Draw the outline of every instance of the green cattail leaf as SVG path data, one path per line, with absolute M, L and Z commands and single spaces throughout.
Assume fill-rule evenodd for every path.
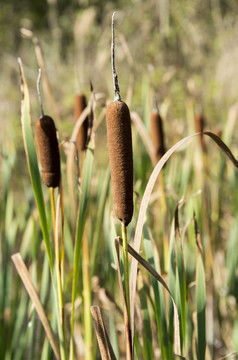
M 19 58 L 20 75 L 21 79 L 22 102 L 21 104 L 21 120 L 23 136 L 25 151 L 27 159 L 28 167 L 33 189 L 36 202 L 39 214 L 40 222 L 47 253 L 51 270 L 53 270 L 53 263 L 52 254 L 49 235 L 46 217 L 45 208 L 42 189 L 41 182 L 41 178 L 39 170 L 35 147 L 33 137 L 31 123 L 30 108 L 29 93 L 27 85 L 25 78 L 22 64 Z
M 139 288 L 139 294 L 143 319 L 143 350 L 142 348 L 143 354 L 143 359 L 148 359 L 148 360 L 153 358 L 152 336 L 152 334 L 150 320 L 149 313 L 147 295 L 148 291 L 143 284 L 141 280 L 140 290 Z
M 65 239 L 67 239 L 67 241 L 65 241 L 65 252 L 69 261 L 70 265 L 71 264 L 73 263 L 74 253 L 73 243 L 74 243 L 73 239 L 73 235 L 70 226 L 69 219 L 65 217 L 64 226 Z
M 200 253 L 198 253 L 197 274 L 196 300 L 197 320 L 197 359 L 200 360 L 205 360 L 206 340 L 206 313 L 205 315 L 206 309 L 206 294 L 205 275 L 203 262 L 202 257 Z
M 179 209 L 177 205 L 175 213 L 175 222 L 174 220 L 175 226 L 176 248 L 176 261 L 177 265 L 176 274 L 176 278 L 178 285 L 179 312 L 180 318 L 180 331 L 182 335 L 180 338 L 181 340 L 181 349 L 183 349 L 183 346 L 185 342 L 186 330 L 186 278 L 184 262 L 184 257 L 183 253 L 182 242 L 179 225 Z
M 176 295 L 176 273 L 175 260 L 176 256 L 174 242 L 175 244 L 175 239 L 174 226 L 172 222 L 172 227 L 170 237 L 169 259 L 168 274 L 168 285 L 172 295 L 175 299 Z M 173 304 L 171 298 L 169 300 L 169 312 L 168 331 L 169 347 L 172 348 L 174 339 L 174 321 L 173 323 L 174 315 L 174 309 Z
M 31 242 L 33 238 L 34 230 L 34 221 L 35 221 L 33 216 L 30 216 L 30 217 L 27 222 L 25 228 L 22 238 L 21 246 L 20 251 L 21 254 L 23 259 L 30 253 L 31 249 Z
M 153 306 L 155 314 L 155 318 L 157 327 L 159 344 L 161 352 L 162 358 L 172 359 L 173 357 L 172 347 L 168 347 L 168 334 L 166 316 L 166 311 L 164 299 L 163 288 L 153 276 L 151 276 L 151 281 L 154 294 L 154 302 Z M 155 253 L 151 241 L 147 238 L 149 237 L 148 230 L 145 224 L 144 229 L 146 238 L 144 240 L 144 244 L 146 256 L 150 265 L 155 268 L 157 272 L 161 272 L 158 263 L 155 262 Z
M 82 244 L 84 229 L 86 220 L 88 200 L 89 190 L 91 175 L 93 159 L 93 150 L 91 149 L 90 144 L 86 152 L 86 157 L 84 167 L 83 179 L 82 184 L 82 192 L 80 200 L 80 205 L 77 222 L 77 229 L 75 242 L 74 253 L 74 263 L 73 274 L 72 297 L 72 310 L 71 335 L 73 334 L 74 324 L 74 305 L 76 297 L 77 285 L 78 280 L 79 276 L 80 260 L 81 256 Z M 71 340 L 71 347 L 72 345 L 72 338 Z
M 179 289 L 179 299 L 180 309 L 179 313 L 180 317 L 181 335 L 181 349 L 183 349 L 183 345 L 185 344 L 186 328 L 186 282 L 184 264 L 182 249 L 177 242 L 177 250 L 176 248 L 177 254 L 177 277 Z
M 238 224 L 238 219 L 236 218 L 235 218 L 231 227 L 231 230 L 229 238 L 226 261 L 228 272 L 228 284 L 231 292 L 235 294 L 238 294 L 237 283 L 237 278 L 236 271 L 238 260 L 238 255 L 236 251 L 233 250 L 237 248 L 237 244 Z
M 29 300 L 28 296 L 26 292 L 21 293 L 21 297 L 18 302 L 17 307 L 17 315 L 15 318 L 14 327 L 14 331 L 12 335 L 11 336 L 11 348 L 14 349 L 18 348 L 17 354 L 17 356 L 19 352 L 21 354 L 20 348 L 21 348 L 24 335 L 23 332 L 24 326 L 25 326 L 27 307 Z M 13 358 L 16 358 L 15 354 Z M 26 337 L 25 341 L 25 343 L 27 339 Z M 23 348 L 24 350 L 24 345 Z
M 116 359 L 119 359 L 119 346 L 117 336 L 117 332 L 115 320 L 115 315 L 113 311 L 110 311 L 109 314 L 109 336 L 111 344 L 115 354 Z
M 98 194 L 98 199 L 97 203 L 98 205 L 97 210 L 97 214 L 96 223 L 94 224 L 93 239 L 91 252 L 90 259 L 90 265 L 91 273 L 93 276 L 96 262 L 95 260 L 98 249 L 100 237 L 101 237 L 101 232 L 103 221 L 106 202 L 107 197 L 109 189 L 110 171 L 109 166 L 106 171 L 106 173 L 103 173 L 103 177 L 99 185 Z

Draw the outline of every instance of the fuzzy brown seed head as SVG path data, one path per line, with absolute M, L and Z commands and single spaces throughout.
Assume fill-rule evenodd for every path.
M 113 197 L 114 207 L 115 213 L 119 220 L 126 226 L 130 223 L 133 215 L 133 162 L 132 147 L 131 124 L 130 113 L 126 104 L 121 101 L 115 101 L 108 104 L 106 114 L 109 158 L 111 171 L 111 177 Z
M 60 182 L 61 175 L 60 170 L 60 157 L 59 152 L 58 141 L 56 135 L 56 130 L 55 125 L 53 119 L 49 116 L 45 115 L 36 121 L 36 136 L 39 149 L 40 162 L 42 167 L 42 179 L 44 183 L 47 187 L 52 187 L 54 188 L 59 186 Z
M 164 136 L 162 120 L 160 114 L 157 112 L 152 112 L 151 115 L 150 119 L 151 135 L 152 142 L 154 146 L 156 159 L 158 162 L 164 154 L 165 152 Z
M 195 117 L 195 131 L 198 132 L 203 132 L 204 130 L 205 120 L 202 114 L 203 113 L 198 113 Z M 200 143 L 203 150 L 205 150 L 205 144 L 203 134 L 200 134 L 199 139 L 200 139 Z
M 88 122 L 88 121 L 88 116 L 80 127 L 78 133 L 76 141 L 78 150 L 82 151 L 86 149 L 87 143 Z M 75 101 L 74 112 L 75 122 L 76 122 L 83 111 L 87 106 L 86 98 L 84 94 L 77 94 L 75 97 Z

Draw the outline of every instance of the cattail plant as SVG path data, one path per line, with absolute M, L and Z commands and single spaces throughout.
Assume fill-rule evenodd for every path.
M 106 114 L 108 146 L 111 174 L 112 190 L 115 214 L 121 222 L 122 226 L 123 251 L 124 267 L 125 291 L 126 308 L 130 329 L 130 307 L 129 284 L 129 268 L 127 246 L 127 226 L 131 221 L 133 214 L 133 164 L 132 145 L 131 124 L 130 113 L 127 104 L 121 100 L 117 74 L 115 67 L 115 52 L 114 29 L 114 12 L 112 16 L 112 42 L 111 49 L 112 71 L 115 95 L 114 101 L 109 103 L 107 107 Z M 127 355 L 130 360 L 131 357 L 132 347 L 129 340 Z
M 78 132 L 76 142 L 78 150 L 81 151 L 85 150 L 87 145 L 88 131 L 88 116 L 80 127 Z M 75 96 L 74 113 L 75 121 L 76 123 L 78 119 L 83 111 L 87 106 L 87 103 L 86 98 L 84 94 L 80 93 Z
M 163 127 L 163 123 L 160 114 L 156 108 L 154 108 L 151 114 L 150 119 L 150 127 L 152 143 L 153 143 L 154 147 L 155 158 L 157 162 L 161 159 L 165 152 L 164 136 Z
M 53 120 L 50 116 L 44 114 L 40 91 L 40 87 L 41 69 L 39 69 L 39 75 L 37 81 L 37 88 L 39 100 L 41 108 L 41 117 L 36 122 L 36 135 L 39 151 L 40 162 L 42 167 L 42 179 L 45 185 L 50 188 L 51 202 L 52 216 L 55 252 L 56 270 L 57 297 L 59 309 L 58 325 L 60 345 L 61 359 L 66 360 L 66 353 L 65 344 L 66 344 L 64 328 L 64 306 L 61 273 L 61 266 L 63 269 L 64 249 L 63 236 L 61 243 L 61 256 L 60 253 L 60 246 L 58 232 L 58 227 L 56 221 L 60 216 L 56 216 L 56 212 L 54 200 L 54 188 L 58 188 L 60 196 L 57 203 L 59 204 L 58 209 L 61 205 L 61 211 L 63 207 L 62 195 L 63 195 L 61 183 L 60 160 L 60 156 L 55 124 Z M 59 210 L 57 212 L 59 215 Z
M 121 100 L 117 74 L 115 68 L 114 40 L 113 17 L 112 18 L 112 72 L 114 84 L 115 96 L 114 100 L 108 104 L 106 113 L 109 159 L 110 163 L 113 198 L 115 214 L 124 226 L 127 226 L 131 221 L 133 213 L 133 164 L 132 147 L 131 124 L 130 113 L 127 104 Z
M 56 134 L 56 128 L 53 119 L 49 116 L 44 114 L 41 98 L 39 87 L 41 73 L 40 71 L 37 83 L 37 87 L 38 93 L 41 109 L 41 116 L 36 122 L 36 135 L 39 151 L 40 161 L 42 168 L 42 179 L 44 183 L 47 187 L 54 188 L 59 187 L 60 183 L 61 176 L 60 167 L 60 158 L 58 142 Z

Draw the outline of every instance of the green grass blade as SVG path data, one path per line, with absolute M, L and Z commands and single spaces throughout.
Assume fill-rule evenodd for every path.
M 143 319 L 143 335 L 142 333 L 143 339 L 143 359 L 147 359 L 149 360 L 153 358 L 152 336 L 152 334 L 150 320 L 149 313 L 147 296 L 148 290 L 144 284 L 143 285 L 142 278 L 139 287 L 139 294 Z
M 179 295 L 180 313 L 179 311 L 180 316 L 181 336 L 181 348 L 183 351 L 183 345 L 185 344 L 186 336 L 186 281 L 184 265 L 182 250 L 180 246 L 177 241 L 177 277 L 179 289 Z
M 100 188 L 100 192 L 97 212 L 96 223 L 94 227 L 93 237 L 92 248 L 90 258 L 90 263 L 91 273 L 93 276 L 96 262 L 96 256 L 101 235 L 101 230 L 104 216 L 105 206 L 109 188 L 110 172 L 109 166 L 106 171 L 106 174 L 104 174 Z
M 203 246 L 201 238 L 198 230 L 198 226 L 195 214 L 195 211 L 193 217 L 194 223 L 195 237 L 197 248 L 196 271 L 196 301 L 197 323 L 197 332 L 196 336 L 197 354 L 197 360 L 205 360 L 206 344 L 206 290 L 205 273 L 203 261 Z
M 169 259 L 168 278 L 168 285 L 171 292 L 174 298 L 175 298 L 176 292 L 176 273 L 175 260 L 176 256 L 175 249 L 174 241 L 175 243 L 174 225 L 172 224 L 170 239 Z M 168 335 L 169 345 L 167 345 L 171 348 L 173 347 L 174 335 L 174 322 L 173 324 L 174 311 L 173 304 L 171 299 L 169 299 L 169 312 L 168 331 Z
M 155 318 L 157 326 L 158 332 L 158 337 L 162 358 L 172 359 L 173 355 L 171 350 L 168 346 L 168 334 L 166 316 L 166 310 L 165 306 L 163 290 L 161 286 L 156 279 L 152 275 L 151 280 L 154 296 L 154 304 Z M 144 230 L 146 238 L 144 240 L 144 244 L 146 256 L 150 265 L 154 268 L 160 273 L 159 265 L 155 263 L 155 254 L 151 242 L 148 238 L 149 236 L 146 225 L 144 225 Z
M 229 239 L 227 252 L 226 263 L 227 261 L 228 279 L 228 285 L 230 289 L 230 292 L 236 296 L 236 298 L 238 298 L 237 277 L 236 271 L 238 260 L 238 256 L 236 251 L 233 250 L 237 248 L 237 241 L 238 225 L 237 218 L 235 218 L 232 225 L 230 234 Z
M 205 358 L 206 344 L 206 313 L 205 315 L 206 307 L 206 296 L 205 275 L 203 261 L 201 255 L 199 254 L 198 256 L 197 275 L 196 301 L 197 319 L 197 356 L 198 360 L 204 360 Z
M 77 224 L 76 241 L 75 239 L 74 258 L 73 278 L 72 291 L 72 304 L 71 327 L 71 358 L 73 358 L 73 344 L 74 322 L 74 307 L 76 296 L 77 290 L 77 286 L 79 275 L 80 262 L 82 246 L 83 234 L 86 220 L 88 199 L 90 182 L 92 169 L 93 157 L 93 150 L 89 147 L 86 153 L 86 157 L 84 167 L 84 171 L 82 185 L 82 194 L 80 200 L 80 205 Z
M 177 205 L 174 217 L 175 230 L 176 248 L 176 261 L 177 265 L 176 270 L 176 282 L 178 286 L 178 294 L 177 298 L 179 299 L 178 303 L 179 305 L 180 327 L 181 338 L 180 336 L 181 343 L 181 348 L 183 352 L 183 347 L 185 343 L 186 337 L 186 278 L 184 262 L 184 258 L 182 245 L 182 241 L 180 232 L 179 221 L 179 209 Z
M 115 320 L 115 316 L 113 311 L 110 311 L 109 314 L 109 332 L 110 336 L 109 336 L 111 343 L 113 349 L 115 354 L 116 359 L 119 359 L 119 346 L 117 337 L 117 333 Z

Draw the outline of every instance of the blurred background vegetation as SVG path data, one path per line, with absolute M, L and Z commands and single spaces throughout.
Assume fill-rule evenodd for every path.
M 116 1 L 68 1 L 64 0 L 30 1 L 24 0 L 20 2 L 11 0 L 7 2 L 1 0 L 0 22 L 1 26 L 0 37 L 1 84 L 0 95 L 1 100 L 0 107 L 1 122 L 0 127 L 0 141 L 2 146 L 9 138 L 18 146 L 16 166 L 21 172 L 22 143 L 19 123 L 20 105 L 19 77 L 16 57 L 20 56 L 26 68 L 26 75 L 31 89 L 32 119 L 39 117 L 39 107 L 36 94 L 36 82 L 38 67 L 32 41 L 22 37 L 21 28 L 30 29 L 40 40 L 44 55 L 46 68 L 54 97 L 66 132 L 70 129 L 73 113 L 74 94 L 79 90 L 89 93 L 89 81 L 92 81 L 96 92 L 104 92 L 112 97 L 110 58 L 110 46 L 111 36 L 110 25 L 112 10 L 118 10 L 116 29 L 117 35 L 122 33 L 126 41 L 117 40 L 117 63 L 122 94 L 125 98 L 129 75 L 133 73 L 135 80 L 131 108 L 141 113 L 147 100 L 148 91 L 154 90 L 160 102 L 167 100 L 168 108 L 166 127 L 169 133 L 169 125 L 175 118 L 179 120 L 177 132 L 178 137 L 186 134 L 185 122 L 186 110 L 184 99 L 188 102 L 191 97 L 196 100 L 196 111 L 203 110 L 207 119 L 207 128 L 222 128 L 228 107 L 237 100 L 238 88 L 238 73 L 237 69 L 238 51 L 238 4 L 236 0 L 199 0 L 194 3 L 188 0 L 175 1 L 153 0 L 146 1 L 138 0 Z M 47 112 L 52 113 L 45 98 L 44 103 Z M 125 44 L 130 49 L 130 55 L 125 50 Z
M 34 209 L 33 193 L 29 186 L 29 178 L 23 144 L 20 120 L 20 83 L 17 57 L 21 57 L 30 92 L 32 123 L 41 115 L 36 88 L 38 65 L 34 43 L 26 35 L 28 30 L 35 34 L 41 43 L 49 81 L 56 108 L 43 92 L 43 102 L 45 113 L 54 116 L 61 139 L 70 137 L 74 125 L 73 112 L 75 94 L 79 91 L 90 94 L 90 80 L 96 93 L 105 93 L 104 99 L 113 99 L 113 92 L 110 59 L 111 33 L 111 16 L 113 11 L 117 10 L 115 29 L 116 37 L 116 64 L 123 101 L 127 98 L 130 110 L 138 112 L 148 130 L 153 97 L 155 93 L 163 119 L 167 149 L 180 139 L 194 131 L 194 115 L 202 111 L 206 119 L 205 130 L 218 131 L 237 157 L 238 153 L 238 134 L 236 130 L 238 83 L 238 0 L 167 0 L 68 1 L 64 0 L 33 1 L 0 0 L 0 120 L 0 164 L 1 174 L 0 189 L 1 239 L 8 238 L 9 247 L 2 245 L 2 263 L 7 270 L 10 255 L 22 245 L 23 233 L 27 238 L 27 223 Z M 211 211 L 213 240 L 217 237 L 216 247 L 223 248 L 230 236 L 230 257 L 238 231 L 232 220 L 238 209 L 237 176 L 231 165 L 227 165 L 227 172 L 224 176 L 225 165 L 218 152 L 213 152 L 214 147 L 209 147 L 211 154 L 209 180 L 206 171 L 201 175 L 201 159 L 194 158 L 191 149 L 187 154 L 188 162 L 182 162 L 184 155 L 178 154 L 180 163 L 171 161 L 168 172 L 167 183 L 170 192 L 168 201 L 171 221 L 176 203 L 185 192 L 187 183 L 192 182 L 190 195 L 204 185 L 211 187 L 212 204 L 217 203 L 217 209 Z M 142 196 L 148 177 L 153 169 L 141 141 L 135 141 L 135 190 Z M 100 165 L 108 162 L 105 146 L 106 131 L 105 120 L 96 133 L 96 140 L 95 163 Z M 236 273 L 235 280 L 235 305 L 228 317 L 227 349 L 235 348 L 229 341 L 230 334 L 235 337 L 238 331 L 237 308 L 238 290 Z M 205 232 L 210 225 L 205 212 L 198 215 L 198 219 Z M 6 280 L 5 288 L 9 291 L 4 302 L 11 298 L 9 287 Z M 189 206 L 186 219 L 191 216 L 193 206 Z M 214 180 L 220 176 L 220 183 L 213 188 Z M 222 252 L 222 263 L 225 268 L 226 256 Z M 4 304 L 0 304 L 4 310 L 4 320 L 7 314 Z M 236 323 L 233 335 L 233 320 L 236 314 Z M 16 296 L 13 300 L 15 307 L 19 300 Z M 237 265 L 237 257 L 233 264 L 232 272 Z M 107 280 L 108 272 L 101 274 Z M 154 219 L 152 215 L 148 222 L 153 223 Z M 218 190 L 222 200 L 217 200 Z M 216 270 L 220 266 L 218 258 Z M 18 280 L 18 288 L 23 287 Z M 224 325 L 223 334 L 227 331 Z M 132 94 L 130 98 L 128 88 Z M 40 237 L 38 228 L 38 242 Z

